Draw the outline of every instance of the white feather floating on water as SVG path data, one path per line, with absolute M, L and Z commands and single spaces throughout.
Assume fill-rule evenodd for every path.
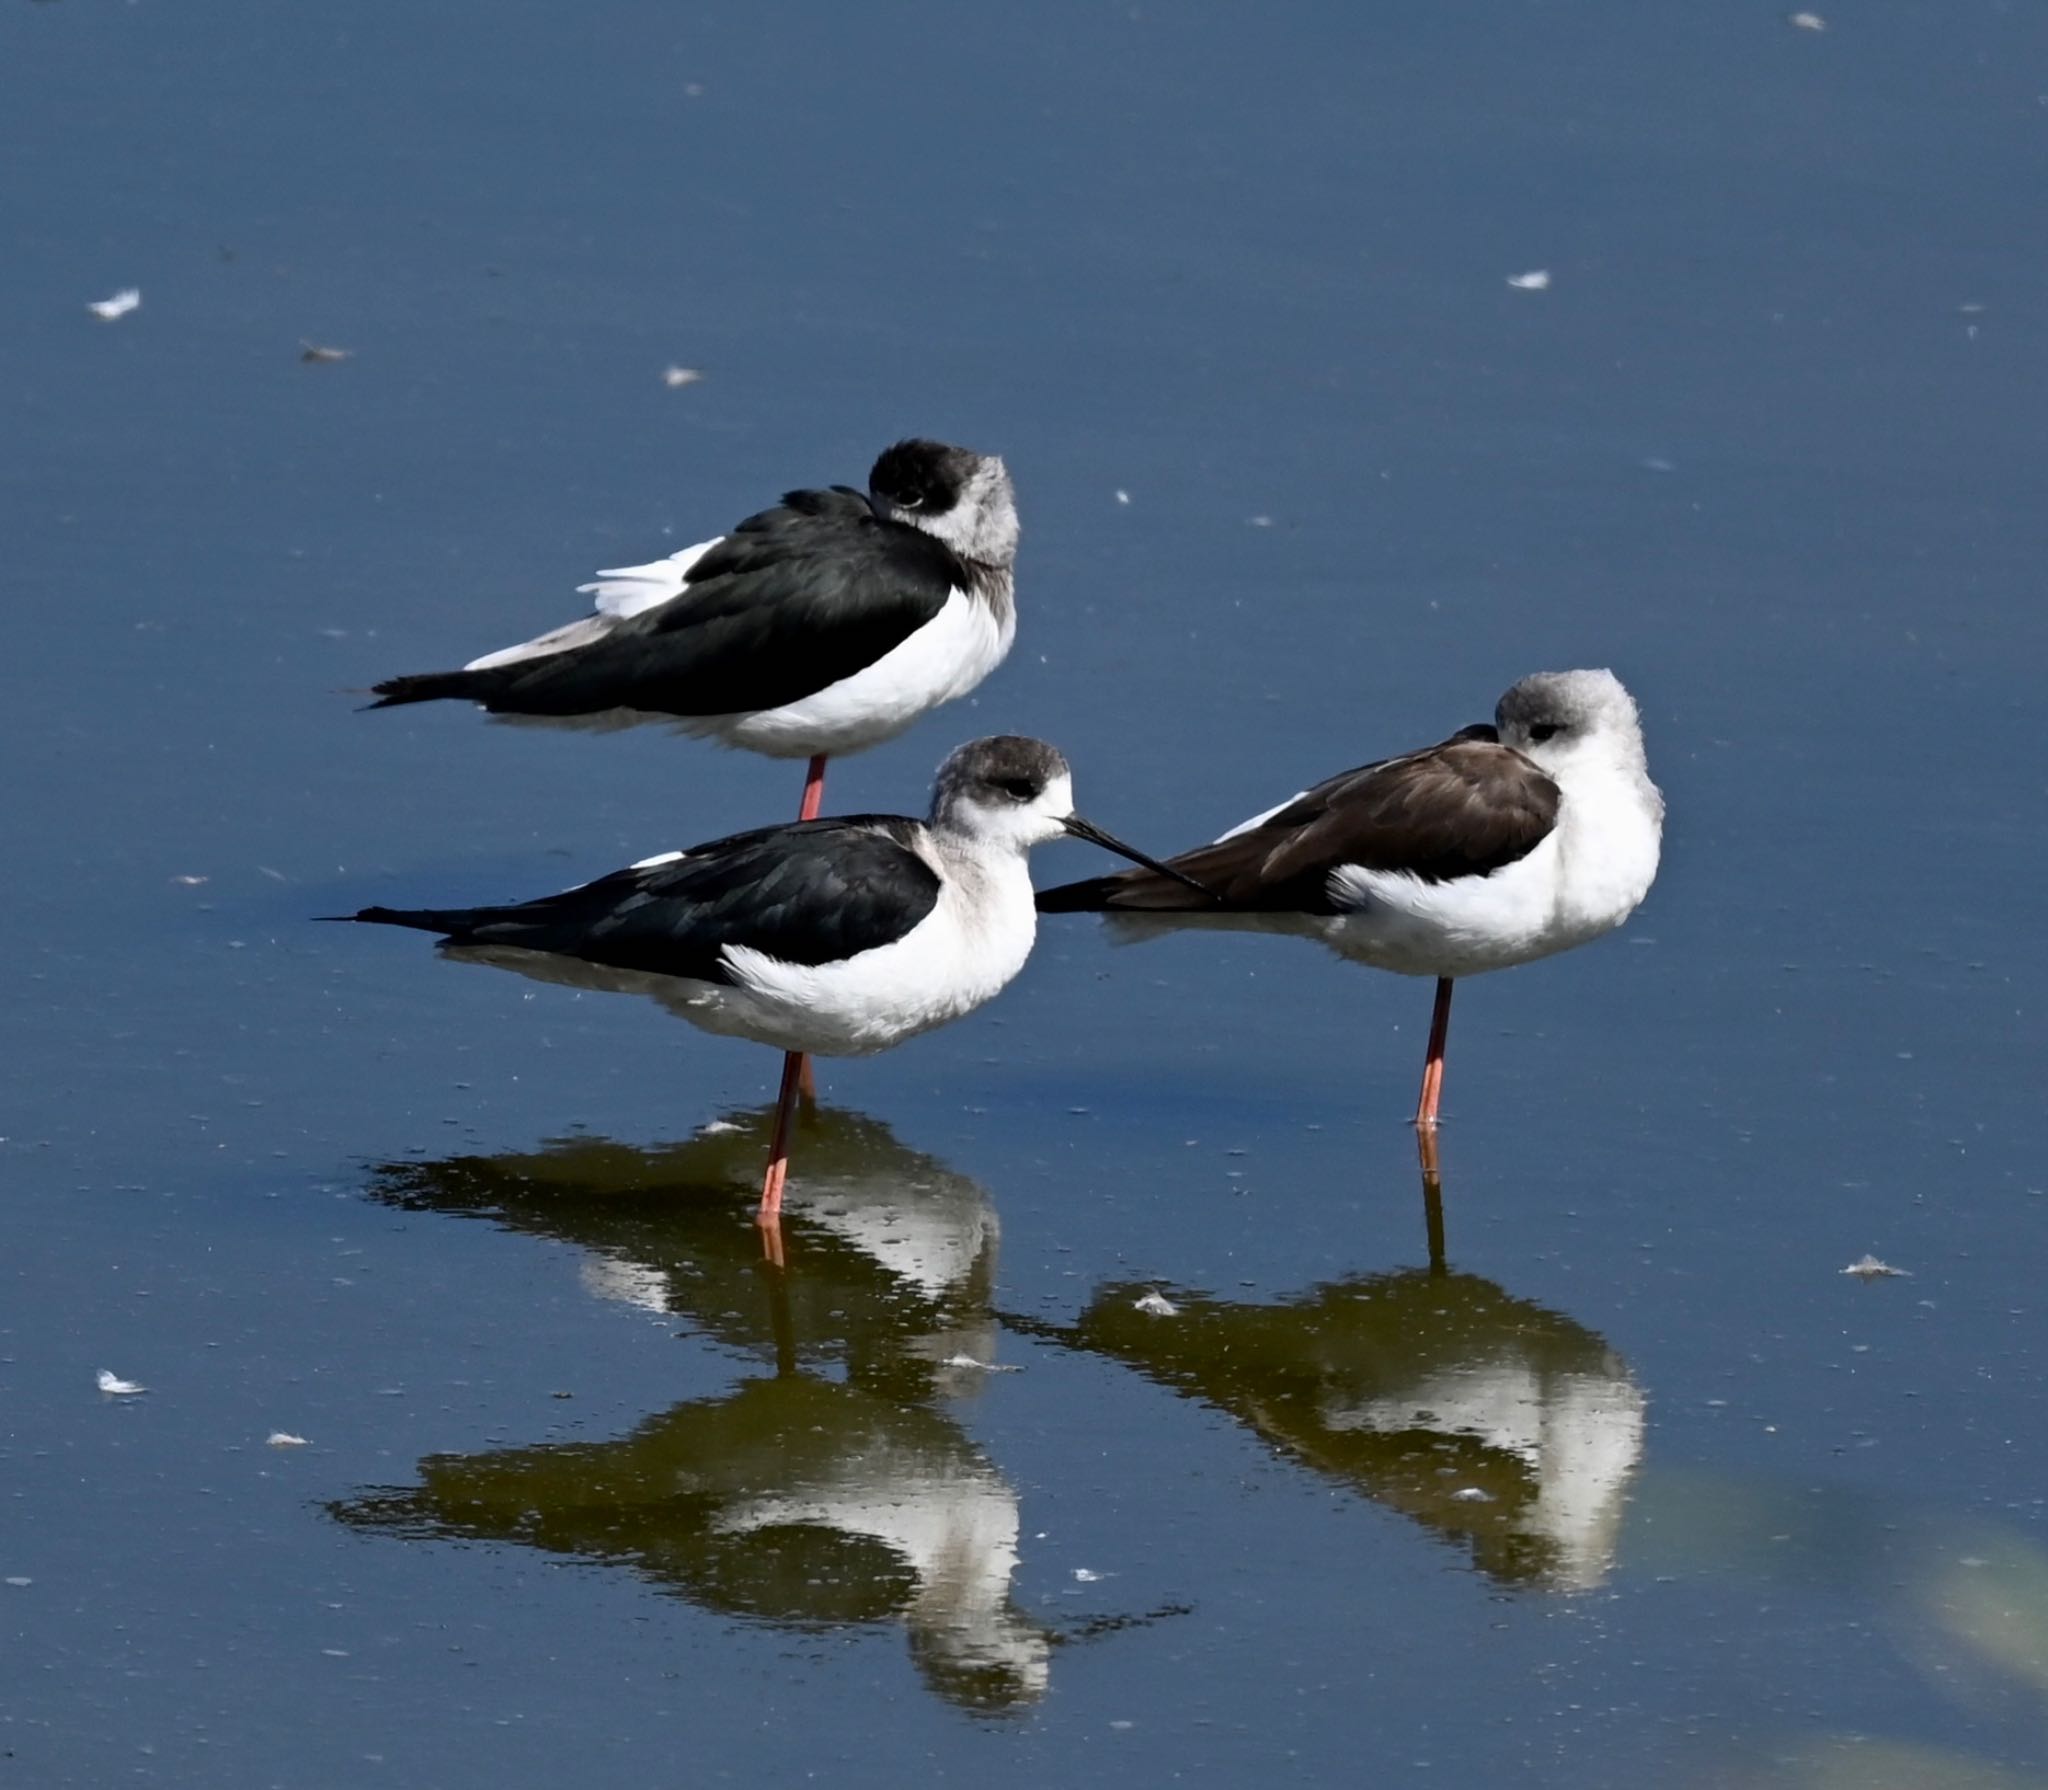
M 106 299 L 89 303 L 87 308 L 97 317 L 108 322 L 117 320 L 138 308 L 142 302 L 139 288 L 124 288 Z
M 1871 1254 L 1867 1254 L 1839 1271 L 1843 1275 L 1866 1280 L 1888 1277 L 1910 1277 L 1909 1272 L 1892 1266 Z
M 109 1370 L 102 1368 L 97 1375 L 98 1390 L 104 1394 L 119 1396 L 129 1396 L 141 1394 L 148 1390 L 144 1385 L 121 1378 Z
M 302 1436 L 281 1430 L 275 1430 L 269 1434 L 266 1440 L 268 1446 L 275 1448 L 303 1447 L 308 1445 L 308 1439 Z
M 1528 291 L 1540 291 L 1548 289 L 1552 277 L 1548 269 L 1536 269 L 1507 277 L 1506 282 L 1511 288 Z

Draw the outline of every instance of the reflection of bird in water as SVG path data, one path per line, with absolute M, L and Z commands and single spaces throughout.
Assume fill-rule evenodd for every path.
M 1014 1607 L 1009 1588 L 1018 1561 L 1019 1509 L 1015 1492 L 967 1436 L 943 1414 L 844 1384 L 793 1374 L 747 1381 L 729 1395 L 679 1405 L 613 1442 L 554 1444 L 424 1460 L 419 1487 L 371 1492 L 331 1507 L 344 1524 L 419 1538 L 512 1542 L 557 1554 L 628 1565 L 706 1609 L 802 1630 L 897 1620 L 905 1623 L 918 1667 L 933 1692 L 962 1707 L 997 1712 L 1032 1703 L 1047 1689 L 1052 1638 Z
M 861 1385 L 907 1397 L 979 1391 L 996 1356 L 997 1325 L 989 1309 L 1000 1229 L 988 1190 L 934 1158 L 902 1146 L 885 1124 L 855 1112 L 819 1106 L 804 1116 L 804 1172 L 790 1184 L 785 1221 L 792 1267 L 773 1306 L 759 1291 L 760 1248 L 735 1204 L 775 1123 L 775 1107 L 726 1113 L 683 1142 L 642 1149 L 595 1137 L 559 1139 L 534 1152 L 389 1162 L 377 1168 L 369 1191 L 381 1201 L 410 1208 L 485 1216 L 508 1229 L 564 1241 L 589 1252 L 580 1274 L 587 1289 L 602 1297 L 686 1318 L 703 1334 L 768 1361 L 841 1364 Z
M 1502 1581 L 1574 1590 L 1598 1585 L 1611 1562 L 1629 1483 L 1643 1450 L 1645 1401 L 1623 1361 L 1592 1331 L 1476 1276 L 1418 1269 L 1337 1279 L 1275 1304 L 1238 1303 L 1139 1282 L 1105 1287 L 1060 1340 L 1123 1361 L 1176 1390 L 1223 1408 L 1284 1453 L 1470 1547 L 1476 1565 Z
M 770 1108 L 726 1116 L 683 1143 L 643 1151 L 600 1139 L 563 1140 L 530 1154 L 387 1163 L 374 1171 L 373 1196 L 410 1209 L 471 1214 L 588 1250 L 583 1280 L 599 1296 L 682 1316 L 704 1334 L 774 1365 L 775 1377 L 749 1380 L 727 1394 L 682 1404 L 612 1441 L 546 1445 L 424 1460 L 418 1487 L 373 1491 L 333 1508 L 349 1525 L 418 1537 L 498 1540 L 632 1567 L 706 1608 L 804 1629 L 893 1620 L 905 1623 L 919 1668 L 938 1695 L 975 1710 L 1003 1710 L 1033 1702 L 1047 1687 L 1052 1637 L 1013 1607 L 1009 1588 L 1019 1560 L 1019 1499 L 996 1468 L 935 1400 L 979 1391 L 995 1358 L 996 1324 L 989 1307 L 998 1234 L 994 1205 L 979 1184 L 898 1143 L 885 1125 L 854 1113 L 821 1108 L 810 1117 L 803 1176 L 790 1187 L 788 1268 L 765 1269 L 752 1227 L 734 1200 L 776 1115 Z M 798 1371 L 809 1366 L 844 1367 L 843 1382 Z

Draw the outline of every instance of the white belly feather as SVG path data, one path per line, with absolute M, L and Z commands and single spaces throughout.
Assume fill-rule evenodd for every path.
M 1565 790 L 1556 827 L 1526 856 L 1487 875 L 1431 883 L 1410 875 L 1343 865 L 1331 877 L 1331 896 L 1349 912 L 1314 922 L 1318 933 L 1335 951 L 1377 968 L 1418 976 L 1465 977 L 1521 964 L 1578 946 L 1621 925 L 1645 897 L 1657 870 L 1661 833 L 1661 804 L 1647 785 L 1580 775 Z
M 801 757 L 852 752 L 893 739 L 931 708 L 969 693 L 1004 659 L 1014 638 L 1014 610 L 999 618 L 990 604 L 955 588 L 938 614 L 875 662 L 855 674 L 788 705 L 771 710 L 693 718 L 682 723 L 686 730 L 769 756 Z
M 902 939 L 847 959 L 811 967 L 784 962 L 740 946 L 725 951 L 738 985 L 678 984 L 689 992 L 668 1004 L 706 1030 L 746 1037 L 778 1048 L 827 1055 L 859 1055 L 878 1051 L 969 1013 L 999 993 L 1021 970 L 1035 941 L 1036 913 L 1028 872 L 1020 857 L 995 866 L 951 865 L 933 910 Z

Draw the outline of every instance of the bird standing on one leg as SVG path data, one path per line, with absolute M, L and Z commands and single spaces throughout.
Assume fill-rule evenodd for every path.
M 940 767 L 929 820 L 868 814 L 766 828 L 659 856 L 563 893 L 519 904 L 454 910 L 367 909 L 343 918 L 440 932 L 449 955 L 520 970 L 541 979 L 653 996 L 703 1029 L 746 1037 L 787 1052 L 759 1219 L 774 1227 L 787 1166 L 789 1121 L 803 1054 L 856 1055 L 879 1051 L 972 1011 L 998 993 L 1023 967 L 1035 938 L 1036 914 L 1025 856 L 1031 847 L 1062 835 L 1089 840 L 1170 878 L 1177 875 L 1074 814 L 1070 769 L 1058 751 L 1040 741 L 1003 735 L 961 746 Z
M 971 692 L 1006 656 L 1015 632 L 1013 565 L 1020 532 L 1011 482 L 1001 458 L 929 441 L 910 439 L 878 456 L 866 495 L 845 486 L 797 491 L 723 535 L 645 565 L 613 569 L 580 589 L 595 597 L 596 614 L 472 661 L 460 671 L 398 677 L 375 686 L 380 708 L 438 699 L 473 700 L 495 715 L 587 726 L 666 720 L 726 744 L 770 756 L 810 758 L 806 806 L 822 793 L 823 759 L 894 739 L 928 709 Z
M 1502 696 L 1493 726 L 1469 727 L 1438 746 L 1342 773 L 1166 864 L 1186 881 L 1135 870 L 1056 888 L 1039 896 L 1040 911 L 1103 911 L 1138 933 L 1202 925 L 1285 932 L 1317 938 L 1345 956 L 1374 967 L 1438 980 L 1430 1039 L 1415 1123 L 1426 1130 L 1437 1125 L 1453 981 L 1571 949 L 1619 926 L 1643 900 L 1657 872 L 1664 807 L 1648 775 L 1637 706 L 1619 680 L 1606 670 L 1579 670 L 1526 677 Z

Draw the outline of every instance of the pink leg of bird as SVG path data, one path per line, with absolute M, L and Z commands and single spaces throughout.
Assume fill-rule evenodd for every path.
M 810 758 L 799 816 L 799 821 L 808 821 L 818 817 L 822 803 L 827 755 L 819 754 Z
M 798 1053 L 786 1053 L 780 1088 L 771 1152 L 764 1180 L 757 1222 L 764 1230 L 778 1230 L 781 1203 L 787 1172 L 791 1121 L 803 1058 Z
M 810 758 L 799 816 L 800 823 L 817 818 L 822 804 L 827 755 L 819 754 Z M 785 1089 L 792 1071 L 796 1076 L 798 1088 L 807 1108 L 815 1106 L 817 1097 L 815 1078 L 807 1054 L 788 1053 L 785 1060 Z M 779 1197 L 780 1181 L 777 1177 L 775 1184 Z
M 1436 1128 L 1444 1073 L 1444 1062 L 1453 983 L 1451 978 L 1439 978 L 1437 985 L 1428 1049 L 1417 1111 L 1413 1122 L 1418 1128 L 1432 1129 Z

